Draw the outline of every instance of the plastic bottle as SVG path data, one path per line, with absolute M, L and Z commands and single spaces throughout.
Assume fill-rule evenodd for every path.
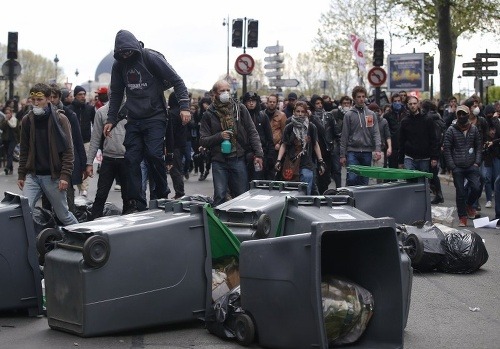
M 262 167 L 260 163 L 254 160 L 254 170 L 255 172 L 259 172 L 262 171 Z
M 225 139 L 221 144 L 221 153 L 226 154 L 230 154 L 232 149 L 232 145 L 230 140 L 229 139 Z M 228 132 L 232 132 L 232 130 L 227 130 Z
M 45 312 L 46 308 L 46 300 L 45 287 L 45 283 L 44 279 L 41 280 L 42 290 L 42 308 Z

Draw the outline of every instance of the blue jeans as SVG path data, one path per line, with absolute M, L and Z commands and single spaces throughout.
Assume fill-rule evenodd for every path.
M 456 190 L 456 204 L 459 218 L 462 217 L 467 217 L 466 206 L 472 206 L 477 200 L 481 194 L 480 173 L 479 168 L 473 165 L 468 168 L 462 168 L 456 167 L 452 172 L 454 183 Z M 468 190 L 465 189 L 465 179 L 468 183 Z
M 371 166 L 372 162 L 372 152 L 356 152 L 349 151 L 347 154 L 347 166 L 354 165 L 358 165 Z M 353 172 L 348 171 L 347 175 L 346 184 L 347 186 L 364 185 L 368 185 L 369 181 L 369 177 L 359 176 Z
M 500 175 L 500 159 L 494 157 L 492 166 L 485 166 L 483 162 L 481 167 L 481 171 L 484 181 L 484 189 L 487 201 L 492 201 L 492 192 L 493 194 L 495 180 L 498 175 Z
M 155 187 L 155 196 L 158 198 L 166 198 L 170 191 L 168 187 L 167 180 L 165 162 L 163 157 L 164 149 L 164 140 L 166 128 L 166 120 L 148 119 L 143 120 L 129 120 L 125 126 L 126 130 L 124 145 L 126 149 L 125 156 L 125 160 L 128 170 L 128 175 L 129 185 L 127 199 L 135 201 L 138 209 L 144 211 L 147 207 L 147 203 L 142 194 L 142 180 L 141 163 L 145 158 L 149 164 L 148 168 L 149 174 L 154 181 Z
M 430 161 L 429 159 L 423 160 L 413 159 L 406 157 L 404 159 L 404 168 L 408 170 L 416 170 L 424 172 L 430 172 Z
M 300 182 L 303 182 L 307 183 L 307 195 L 311 195 L 312 190 L 314 181 L 314 174 L 311 170 L 306 168 L 302 168 L 301 170 L 300 168 L 300 178 L 299 176 Z
M 246 192 L 249 188 L 248 177 L 246 167 L 245 158 L 243 157 L 238 158 L 234 157 L 227 158 L 225 162 L 213 161 L 212 164 L 212 173 L 214 188 L 214 201 L 213 205 L 216 206 L 225 202 L 226 201 L 227 189 L 229 188 L 231 196 L 234 198 Z
M 59 179 L 53 180 L 50 175 L 40 175 L 28 174 L 24 182 L 23 195 L 27 197 L 30 208 L 33 211 L 37 202 L 41 197 L 43 192 L 51 204 L 54 211 L 57 217 L 62 224 L 65 225 L 77 224 L 79 222 L 74 215 L 69 210 L 67 200 L 66 191 L 60 191 L 58 187 L 59 185 Z

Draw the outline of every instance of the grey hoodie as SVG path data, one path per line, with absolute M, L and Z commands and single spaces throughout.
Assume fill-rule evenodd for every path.
M 377 116 L 365 106 L 361 108 L 354 105 L 344 116 L 340 145 L 340 157 L 346 157 L 346 153 L 350 151 L 357 152 L 364 152 L 381 151 L 381 141 Z M 367 126 L 367 119 L 372 124 Z

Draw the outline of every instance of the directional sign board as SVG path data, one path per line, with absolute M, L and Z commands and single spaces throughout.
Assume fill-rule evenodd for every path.
M 2 80 L 6 80 L 9 78 L 6 76 L 0 76 L 0 81 Z
M 274 54 L 283 53 L 284 51 L 284 47 L 282 46 L 277 45 L 275 46 L 270 46 L 265 48 L 264 51 L 265 53 L 270 54 Z
M 490 66 L 497 66 L 499 62 L 495 61 L 486 61 L 482 62 L 480 61 L 478 62 L 470 62 L 464 63 L 462 64 L 463 68 L 478 68 Z
M 273 80 L 269 80 L 270 84 L 276 87 L 295 87 L 299 85 L 301 83 L 296 79 L 271 79 Z
M 500 58 L 500 53 L 477 53 L 476 56 L 478 58 Z
M 249 55 L 247 54 L 242 54 L 237 57 L 237 58 L 235 62 L 235 70 L 241 75 L 248 75 L 252 72 L 255 65 L 254 59 Z
M 267 71 L 269 72 L 265 72 L 265 76 L 269 77 L 273 77 L 282 76 L 283 74 L 283 72 L 281 71 Z
M 387 78 L 387 74 L 385 70 L 383 68 L 379 67 L 373 67 L 368 73 L 368 80 L 372 86 L 378 87 L 384 84 Z
M 268 64 L 264 65 L 264 68 L 267 69 L 280 69 L 284 67 L 284 64 L 282 63 L 271 63 L 273 64 Z
M 268 56 L 264 58 L 264 61 L 267 62 L 277 62 L 282 63 L 284 60 L 284 56 L 278 55 L 274 55 L 272 56 Z
M 498 75 L 498 71 L 496 70 L 463 70 L 462 72 L 462 76 L 467 77 L 467 76 L 470 77 L 474 76 L 475 77 L 492 76 L 496 76 Z

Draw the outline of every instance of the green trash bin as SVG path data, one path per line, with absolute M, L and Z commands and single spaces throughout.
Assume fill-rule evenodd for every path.
M 390 168 L 386 168 L 370 166 L 355 165 L 351 165 L 346 169 L 353 172 L 358 175 L 371 178 L 377 179 L 396 180 L 400 180 L 417 179 L 426 178 L 431 179 L 434 175 L 431 173 L 414 170 L 411 170 Z

